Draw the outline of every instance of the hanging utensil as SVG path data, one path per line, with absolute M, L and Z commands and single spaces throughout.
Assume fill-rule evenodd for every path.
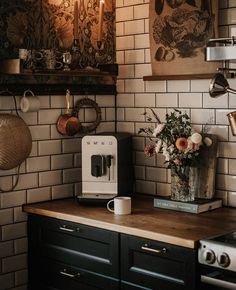
M 222 73 L 217 73 L 213 78 L 210 83 L 210 86 L 209 93 L 212 98 L 215 98 L 226 93 L 229 93 L 236 94 L 236 90 L 231 88 L 230 87 L 228 82 Z M 231 127 L 232 135 L 235 136 L 236 136 L 236 111 L 235 111 L 227 114 L 228 119 Z
M 228 92 L 229 93 L 231 93 L 236 94 L 236 90 L 230 88 L 228 81 L 226 79 L 223 74 L 219 73 L 217 73 L 213 78 L 210 83 L 209 93 L 212 98 L 214 98 L 224 94 Z
M 80 129 L 81 125 L 79 120 L 76 116 L 69 113 L 70 109 L 70 100 L 71 94 L 70 96 L 70 92 L 67 88 L 66 95 L 66 112 L 58 118 L 57 125 L 57 129 L 60 134 L 65 135 L 72 136 L 76 134 Z
M 160 15 L 162 13 L 164 5 L 164 0 L 155 0 L 155 10 L 158 15 Z
M 14 184 L 7 189 L 0 186 L 0 192 L 6 192 L 13 191 L 17 185 L 19 180 L 20 174 L 20 166 L 28 157 L 31 151 L 32 145 L 32 137 L 29 129 L 27 125 L 23 119 L 19 116 L 17 108 L 16 98 L 14 94 L 8 90 L 0 91 L 0 95 L 4 95 L 9 94 L 13 96 L 15 107 L 16 115 L 12 113 L 0 113 L 0 170 L 9 170 L 17 167 L 16 176 Z

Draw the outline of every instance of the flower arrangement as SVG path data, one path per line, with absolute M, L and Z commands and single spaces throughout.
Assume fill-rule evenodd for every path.
M 205 134 L 196 132 L 191 126 L 189 116 L 176 109 L 169 114 L 166 114 L 166 122 L 162 123 L 152 108 L 151 110 L 157 124 L 155 128 L 151 127 L 139 129 L 139 133 L 145 133 L 149 137 L 150 143 L 145 146 L 144 153 L 147 156 L 151 156 L 160 152 L 165 156 L 165 161 L 167 164 L 167 168 L 171 168 L 172 173 L 178 176 L 181 181 L 185 182 L 189 182 L 189 169 L 187 172 L 185 168 L 193 167 L 197 167 L 201 161 L 201 153 L 204 148 L 211 146 L 213 142 L 212 139 Z M 148 121 L 152 121 L 152 117 L 148 117 Z

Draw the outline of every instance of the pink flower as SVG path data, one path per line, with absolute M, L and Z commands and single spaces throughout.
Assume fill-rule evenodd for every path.
M 200 144 L 199 143 L 197 144 L 193 144 L 194 146 L 193 147 L 194 151 L 198 151 L 200 148 Z
M 188 144 L 187 149 L 190 150 L 188 151 L 193 150 L 193 146 L 194 148 L 193 143 L 191 140 L 191 138 L 190 136 L 187 140 Z
M 182 161 L 178 159 L 176 159 L 175 158 L 174 163 L 178 166 L 182 165 Z
M 144 151 L 145 156 L 149 157 L 153 156 L 155 152 L 155 147 L 157 147 L 153 144 L 149 144 L 145 146 Z
M 180 151 L 184 151 L 188 146 L 188 142 L 186 138 L 182 137 L 181 137 L 177 139 L 175 144 L 178 150 Z

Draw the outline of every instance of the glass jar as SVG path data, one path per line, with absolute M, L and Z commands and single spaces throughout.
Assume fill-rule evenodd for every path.
M 181 166 L 177 168 L 171 168 L 171 199 L 173 200 L 186 202 L 190 201 L 194 201 L 195 195 L 195 189 L 197 185 L 197 168 L 188 166 Z

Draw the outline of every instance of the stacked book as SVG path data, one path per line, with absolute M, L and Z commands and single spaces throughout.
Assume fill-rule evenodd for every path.
M 197 214 L 219 208 L 222 206 L 222 200 L 217 198 L 211 199 L 197 199 L 193 201 L 188 202 L 184 202 L 172 200 L 168 197 L 157 197 L 159 198 L 154 198 L 154 207 L 165 209 L 173 210 L 192 213 Z

